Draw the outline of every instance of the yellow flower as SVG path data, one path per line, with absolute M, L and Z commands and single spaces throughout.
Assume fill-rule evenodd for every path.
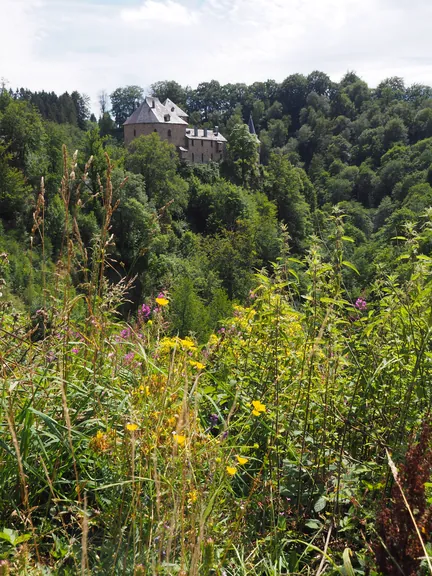
M 227 473 L 232 476 L 234 476 L 237 472 L 237 468 L 235 467 L 227 466 L 226 469 Z
M 138 425 L 133 423 L 129 423 L 126 425 L 126 429 L 131 432 L 133 432 L 137 430 L 138 429 Z
M 259 416 L 261 412 L 262 413 L 266 412 L 266 406 L 259 401 L 260 400 L 256 400 L 251 402 L 254 409 L 252 413 L 253 413 L 254 416 Z
M 177 416 L 173 416 L 169 418 L 168 421 L 167 420 L 169 426 L 174 426 L 176 424 L 177 420 Z
M 242 465 L 246 464 L 248 462 L 248 458 L 247 458 L 237 455 L 236 457 L 239 464 Z
M 176 434 L 174 434 L 173 437 L 174 437 L 174 441 L 181 446 L 183 446 L 184 445 L 186 441 L 186 437 L 182 435 Z
M 205 367 L 205 365 L 199 362 L 193 360 L 189 360 L 189 363 L 190 365 L 198 370 L 203 370 Z
M 196 348 L 195 344 L 194 343 L 190 338 L 187 338 L 183 339 L 179 339 L 180 344 L 186 348 L 190 350 L 195 350 Z
M 163 297 L 157 297 L 155 300 L 158 305 L 163 307 L 168 305 L 169 303 L 168 299 L 167 299 Z
M 259 447 L 258 443 L 256 443 L 252 446 L 256 449 L 259 449 Z
M 198 494 L 196 490 L 193 490 L 188 493 L 188 498 L 190 503 L 194 503 L 196 502 L 198 498 Z

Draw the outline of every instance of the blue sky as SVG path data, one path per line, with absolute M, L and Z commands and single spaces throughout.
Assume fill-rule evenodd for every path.
M 337 81 L 347 70 L 354 70 L 372 85 L 391 75 L 402 75 L 408 83 L 420 82 L 432 85 L 432 36 L 429 31 L 432 14 L 432 2 L 427 0 L 0 0 L 2 27 L 0 38 L 0 73 L 13 87 L 22 86 L 35 90 L 71 91 L 75 89 L 90 95 L 96 111 L 98 92 L 129 84 L 139 84 L 146 89 L 156 80 L 173 79 L 184 85 L 196 86 L 200 82 L 214 78 L 222 82 L 250 82 L 272 78 L 278 81 L 295 72 L 308 73 L 316 69 L 324 71 Z

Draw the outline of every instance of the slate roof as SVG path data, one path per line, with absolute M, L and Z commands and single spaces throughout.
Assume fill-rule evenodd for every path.
M 187 125 L 187 122 L 181 118 L 174 112 L 164 106 L 157 97 L 146 97 L 142 104 L 138 107 L 126 121 L 123 125 L 138 124 L 149 124 L 162 123 Z
M 211 129 L 207 129 L 207 136 L 204 135 L 204 129 L 197 129 L 197 136 L 193 128 L 186 130 L 186 138 L 191 139 L 207 140 L 211 140 L 221 142 L 227 142 L 226 138 L 219 132 L 217 134 Z
M 182 109 L 171 100 L 169 98 L 164 102 L 164 106 L 172 113 L 174 113 L 178 116 L 182 118 L 188 118 L 188 114 L 182 110 Z

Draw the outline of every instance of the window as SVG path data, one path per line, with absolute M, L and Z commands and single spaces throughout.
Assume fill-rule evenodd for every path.
M 154 133 L 157 133 L 157 129 L 154 129 Z
M 134 137 L 136 137 L 136 129 L 134 129 Z
M 168 131 L 168 138 L 171 138 L 172 136 L 172 132 L 170 128 Z
M 213 162 L 213 153 L 211 153 L 211 159 Z
M 191 140 L 191 143 L 193 147 L 194 145 L 194 140 Z
M 204 163 L 204 154 L 202 154 L 202 163 Z
M 196 161 L 195 160 L 194 153 L 192 153 L 192 162 Z

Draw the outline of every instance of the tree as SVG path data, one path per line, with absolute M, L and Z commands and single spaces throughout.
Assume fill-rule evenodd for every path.
M 305 106 L 308 89 L 308 81 L 306 77 L 300 74 L 295 74 L 286 78 L 282 83 L 280 89 L 280 94 L 279 98 L 283 106 L 285 113 L 290 115 L 292 119 L 294 129 L 298 129 L 299 125 L 299 118 L 300 110 Z
M 11 227 L 16 227 L 23 224 L 22 218 L 31 206 L 31 189 L 26 184 L 24 176 L 21 171 L 11 165 L 13 154 L 9 151 L 7 146 L 0 141 L 0 218 L 8 222 Z
M 186 91 L 180 84 L 175 81 L 171 80 L 166 80 L 164 81 L 160 81 L 152 84 L 151 89 L 152 95 L 158 98 L 162 103 L 168 98 L 181 107 L 186 105 Z
M 332 83 L 328 75 L 322 72 L 318 71 L 314 71 L 307 76 L 308 92 L 315 92 L 320 95 L 328 95 L 331 87 Z
M 141 174 L 144 178 L 148 198 L 159 208 L 172 203 L 167 210 L 171 213 L 181 213 L 187 204 L 188 184 L 178 176 L 177 171 L 179 160 L 175 147 L 167 142 L 161 141 L 158 134 L 153 133 L 147 136 L 140 136 L 131 143 L 126 158 L 126 168 L 136 174 Z
M 86 128 L 86 123 L 90 115 L 90 97 L 84 94 L 82 95 L 75 91 L 71 93 L 71 98 L 74 104 L 76 112 L 77 124 L 80 129 L 85 130 Z
M 110 96 L 112 108 L 112 111 L 116 124 L 120 127 L 134 111 L 138 103 L 142 101 L 144 95 L 144 91 L 141 87 L 134 85 L 118 88 L 112 92 Z
M 0 116 L 0 139 L 9 144 L 9 151 L 13 154 L 12 163 L 17 167 L 23 169 L 27 166 L 30 153 L 40 149 L 43 143 L 45 132 L 41 117 L 36 108 L 27 102 L 10 100 L 4 111 Z
M 250 133 L 247 124 L 237 124 L 234 127 L 228 139 L 227 151 L 229 160 L 234 170 L 234 174 L 238 181 L 244 186 L 249 186 L 257 173 L 257 168 L 259 160 L 259 142 L 256 136 Z
M 273 147 L 282 147 L 286 144 L 288 136 L 288 123 L 281 120 L 276 120 L 274 119 L 269 121 L 268 128 L 268 132 L 270 136 L 272 143 Z
M 273 152 L 270 157 L 266 180 L 265 181 L 265 189 L 269 198 L 275 201 L 278 208 L 279 219 L 283 220 L 287 224 L 289 233 L 296 249 L 300 249 L 306 236 L 310 230 L 310 212 L 309 207 L 301 192 L 303 185 L 302 181 L 298 173 L 284 155 Z
M 115 129 L 115 124 L 110 115 L 109 112 L 105 112 L 99 119 L 98 123 L 99 127 L 100 135 L 102 137 L 107 136 L 112 134 Z
M 101 90 L 98 95 L 98 98 L 101 116 L 103 117 L 106 112 L 108 112 L 109 102 L 109 98 L 108 94 L 105 90 Z

